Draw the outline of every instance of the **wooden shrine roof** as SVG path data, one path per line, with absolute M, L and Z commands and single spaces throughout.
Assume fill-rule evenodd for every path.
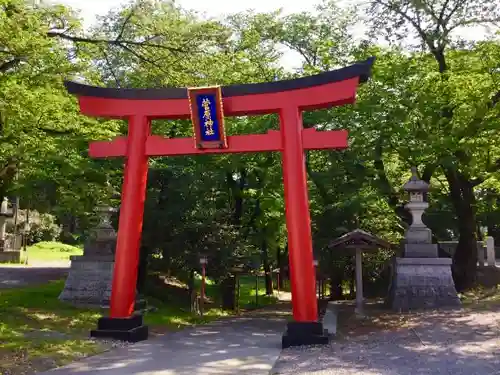
M 280 92 L 291 90 L 304 89 L 311 87 L 358 77 L 360 82 L 367 81 L 371 73 L 371 68 L 374 62 L 374 56 L 365 60 L 343 68 L 314 75 L 293 79 L 260 83 L 243 84 L 221 87 L 223 97 L 229 97 Z M 188 99 L 188 88 L 174 88 L 170 87 L 162 88 L 109 88 L 92 86 L 70 81 L 65 81 L 65 85 L 69 93 L 81 96 L 86 96 L 102 98 L 130 99 L 139 100 L 182 99 Z
M 346 249 L 356 249 L 358 248 L 364 250 L 376 250 L 382 248 L 389 249 L 391 248 L 391 244 L 367 232 L 360 229 L 355 230 L 341 236 L 336 239 L 331 241 L 328 246 L 329 248 Z

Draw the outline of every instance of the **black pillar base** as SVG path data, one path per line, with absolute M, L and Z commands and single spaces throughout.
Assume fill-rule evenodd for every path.
M 324 330 L 321 322 L 289 322 L 287 325 L 287 330 L 282 338 L 282 349 L 293 346 L 312 345 L 325 345 L 329 343 L 329 337 L 328 332 L 325 328 Z
M 98 321 L 98 326 L 97 330 L 92 330 L 90 334 L 91 337 L 112 339 L 121 341 L 134 342 L 142 341 L 148 339 L 148 327 L 143 324 L 142 315 L 135 315 L 128 318 L 119 318 L 101 317 Z

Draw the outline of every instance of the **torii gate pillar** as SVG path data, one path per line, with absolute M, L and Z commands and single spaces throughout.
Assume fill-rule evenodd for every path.
M 93 336 L 116 338 L 129 341 L 145 340 L 148 335 L 147 327 L 143 325 L 141 316 L 133 314 L 148 165 L 148 157 L 183 155 L 277 151 L 282 153 L 286 219 L 287 225 L 293 313 L 294 321 L 289 323 L 282 342 L 282 347 L 328 343 L 328 337 L 318 319 L 310 220 L 304 152 L 313 149 L 341 149 L 347 147 L 347 132 L 342 130 L 318 132 L 314 128 L 303 129 L 301 115 L 302 111 L 354 103 L 358 84 L 368 79 L 373 62 L 372 58 L 345 68 L 293 80 L 217 88 L 217 107 L 202 107 L 210 121 L 209 128 L 197 128 L 195 119 L 200 117 L 200 107 L 192 112 L 191 93 L 186 89 L 149 89 L 145 90 L 101 88 L 66 82 L 68 92 L 78 95 L 81 112 L 89 116 L 126 119 L 129 124 L 128 136 L 109 141 L 90 143 L 91 157 L 126 157 L 125 170 L 112 291 L 110 317 L 99 318 L 98 329 L 91 332 Z M 240 135 L 224 137 L 222 110 L 225 116 L 250 115 L 278 113 L 280 118 L 280 130 L 261 134 Z M 151 119 L 183 119 L 191 116 L 195 125 L 195 139 L 187 138 L 165 138 L 149 134 Z M 214 140 L 219 143 L 216 148 L 208 144 Z M 200 129 L 207 129 L 205 140 Z M 200 89 L 201 93 L 211 89 Z

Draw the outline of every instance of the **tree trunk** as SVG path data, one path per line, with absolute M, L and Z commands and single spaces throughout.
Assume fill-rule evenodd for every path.
M 330 275 L 330 300 L 340 300 L 343 298 L 342 285 L 342 276 L 341 276 L 336 272 Z
M 357 286 L 356 285 L 356 268 L 355 265 L 350 273 L 350 294 L 349 298 L 355 298 Z
M 282 280 L 281 282 L 282 275 L 281 266 L 282 268 L 281 261 L 281 247 L 278 246 L 276 254 L 276 264 L 278 271 L 277 284 L 277 288 L 281 290 L 282 288 Z
M 278 248 L 277 255 L 277 267 L 279 270 L 279 289 L 282 290 L 284 289 L 285 283 L 286 274 L 285 269 L 286 262 L 284 260 L 287 255 L 287 252 L 288 244 L 286 244 L 284 250 L 283 248 L 283 252 L 281 252 L 281 248 Z
M 73 237 L 74 232 L 75 234 L 76 228 L 76 218 L 70 213 L 66 213 L 68 214 L 63 214 L 61 218 L 60 218 L 62 229 L 62 233 L 60 234 L 60 238 L 61 242 L 66 243 L 72 245 L 75 243 L 75 239 Z
M 187 283 L 189 295 L 191 295 L 195 287 L 195 274 L 196 270 L 194 268 L 189 271 L 188 283 Z
M 235 310 L 237 305 L 236 304 L 236 278 L 233 276 L 228 276 L 220 283 L 222 302 L 222 308 L 225 310 Z
M 273 287 L 271 270 L 268 253 L 268 248 L 267 239 L 264 237 L 261 244 L 261 249 L 262 261 L 265 274 L 266 295 L 272 295 L 273 293 Z M 262 231 L 262 235 L 265 236 L 265 230 Z
M 458 291 L 462 291 L 473 286 L 476 280 L 477 264 L 477 244 L 475 211 L 476 201 L 474 194 L 474 188 L 471 182 L 459 171 L 452 167 L 445 168 L 445 173 L 450 189 L 450 196 L 453 203 L 457 218 L 459 234 L 459 241 L 453 259 L 453 276 L 455 281 L 455 285 Z
M 195 289 L 195 269 L 191 269 L 189 273 L 188 282 L 187 284 L 188 288 L 188 294 L 190 302 L 190 311 L 193 313 L 199 313 L 199 307 L 197 297 L 197 292 Z
M 136 286 L 138 291 L 143 294 L 145 288 L 147 276 L 148 260 L 149 254 L 149 250 L 147 247 L 141 246 L 140 250 L 139 259 L 138 271 L 137 282 Z
M 233 175 L 230 171 L 226 175 L 226 179 L 230 189 L 233 199 L 233 208 L 232 206 L 233 214 L 233 218 L 232 220 L 234 225 L 240 225 L 243 212 L 243 194 L 246 184 L 247 173 L 245 169 L 240 169 L 239 171 L 240 177 L 238 183 L 233 179 Z

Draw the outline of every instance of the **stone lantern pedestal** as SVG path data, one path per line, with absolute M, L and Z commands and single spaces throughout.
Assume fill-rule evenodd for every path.
M 7 220 L 10 216 L 7 210 L 7 206 L 9 202 L 5 197 L 3 201 L 0 205 L 0 252 L 3 252 L 5 249 L 5 229 L 7 225 Z
M 13 216 L 8 212 L 8 199 L 4 198 L 3 202 L 1 202 L 0 207 L 0 252 L 4 252 L 6 249 L 6 229 L 7 219 Z
M 7 220 L 13 217 L 13 212 L 8 207 L 9 200 L 5 197 L 0 205 L 0 263 L 19 263 L 21 258 L 21 253 L 19 243 L 14 235 L 8 235 L 6 231 Z
M 396 257 L 394 261 L 392 278 L 388 301 L 392 309 L 398 311 L 406 311 L 424 308 L 455 307 L 461 304 L 456 291 L 451 271 L 452 260 L 448 258 L 439 258 L 437 244 L 432 244 L 432 232 L 422 221 L 422 215 L 429 205 L 424 200 L 424 195 L 429 191 L 429 184 L 419 179 L 416 174 L 416 168 L 412 168 L 413 174 L 409 181 L 402 188 L 409 193 L 410 201 L 405 207 L 412 213 L 412 222 L 405 235 L 403 257 Z
M 117 210 L 109 207 L 102 206 L 97 208 L 100 218 L 100 222 L 85 245 L 83 256 L 71 256 L 71 267 L 64 288 L 58 299 L 77 305 L 88 305 L 105 307 L 109 306 L 111 295 L 112 279 L 114 264 L 114 255 L 117 235 L 110 222 L 110 217 Z

